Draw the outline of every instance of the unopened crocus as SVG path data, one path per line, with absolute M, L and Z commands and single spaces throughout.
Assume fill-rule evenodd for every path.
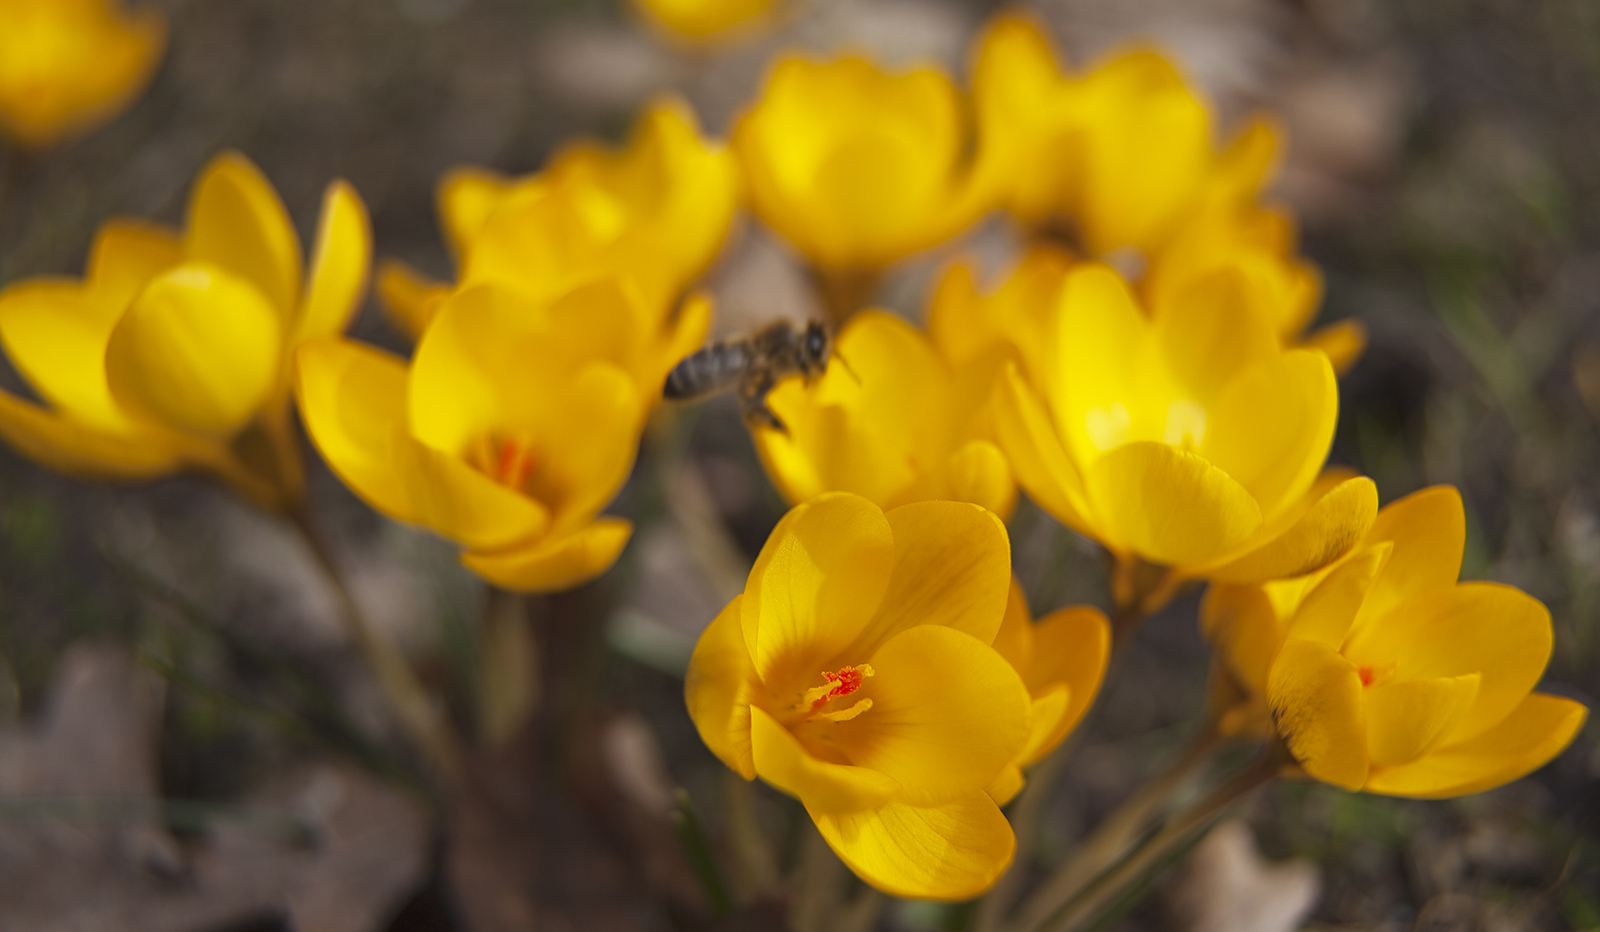
M 183 232 L 143 221 L 116 219 L 100 227 L 84 279 L 40 278 L 23 280 L 0 292 L 0 339 L 15 366 L 44 402 L 40 405 L 0 392 L 0 436 L 35 460 L 66 473 L 92 478 L 145 479 L 188 468 L 210 471 L 263 508 L 291 508 L 303 493 L 302 466 L 288 415 L 291 354 L 302 342 L 340 332 L 360 305 L 368 277 L 371 243 L 366 209 L 350 185 L 335 181 L 326 192 L 309 274 L 303 277 L 300 241 L 276 192 L 255 166 L 236 152 L 213 159 L 194 186 Z
M 643 422 L 653 396 L 639 389 L 641 360 L 658 358 L 658 339 L 641 324 L 648 315 L 632 289 L 611 278 L 584 285 L 546 304 L 534 303 L 518 292 L 492 285 L 468 287 L 447 297 L 409 362 L 350 340 L 331 339 L 309 344 L 299 354 L 296 389 L 309 434 L 335 473 L 373 508 L 397 520 L 429 528 L 462 546 L 464 564 L 497 586 L 520 591 L 550 591 L 570 587 L 600 574 L 615 560 L 632 532 L 628 521 L 600 515 L 632 470 Z
M 825 274 L 870 273 L 912 253 L 948 239 L 973 220 L 983 204 L 975 198 L 969 162 L 970 134 L 961 94 L 946 73 L 925 67 L 893 75 L 861 57 L 846 57 L 824 63 L 788 56 L 774 65 L 758 103 L 737 123 L 732 144 L 744 169 L 751 206 L 757 214 Z
M 1010 515 L 1016 492 L 1009 468 L 981 418 L 990 387 L 984 373 L 958 374 L 940 355 L 928 335 L 881 311 L 865 311 L 851 318 L 836 338 L 831 363 L 823 376 L 808 383 L 797 377 L 783 381 L 768 396 L 768 404 L 787 428 L 753 427 L 757 449 L 772 481 L 788 501 L 797 504 L 828 491 L 855 492 L 885 509 L 915 501 L 944 499 L 977 503 L 1005 518 Z
M 978 895 L 994 883 L 1013 859 L 1015 835 L 987 790 L 1028 744 L 1031 696 L 1018 672 L 991 645 L 1002 625 L 1010 582 L 1010 553 L 1004 526 L 990 512 L 968 503 L 922 502 L 884 512 L 860 496 L 834 492 L 796 507 L 775 527 L 750 574 L 745 589 L 711 623 L 696 646 L 685 687 L 689 712 L 708 747 L 746 780 L 758 777 L 800 800 L 829 846 L 864 881 L 895 896 L 956 901 Z
M 1072 732 L 1097 697 L 1110 655 L 1111 627 L 1101 610 L 1088 606 L 1066 606 L 1035 622 L 1021 586 L 1013 579 L 1002 626 L 992 646 L 1013 665 L 1027 687 L 1032 701 L 1029 738 L 1015 760 L 989 788 L 990 795 L 1004 806 L 1024 784 L 1023 769 L 1048 755 Z
M 1376 492 L 1370 480 L 1318 481 L 1334 432 L 1338 400 L 1332 367 L 1322 351 L 1282 348 L 1273 323 L 1219 289 L 1209 300 L 1152 319 L 1140 309 L 1130 288 L 1112 269 L 1095 263 L 1082 263 L 1065 276 L 1049 331 L 1050 370 L 1034 383 L 1013 366 L 998 380 L 994 408 L 996 430 L 1019 482 L 1038 504 L 1067 525 L 1106 545 L 1128 572 L 1118 573 L 1118 603 L 1129 608 L 1141 597 L 1131 582 L 1140 563 L 1165 567 L 1165 581 L 1200 578 L 1253 582 L 1308 573 L 1340 556 L 1359 540 L 1376 512 Z
M 117 0 L 0 0 L 0 133 L 26 149 L 43 148 L 90 129 L 118 113 L 145 87 L 159 62 L 165 46 L 166 18 L 148 5 L 130 12 Z
M 1441 798 L 1480 792 L 1517 779 L 1546 763 L 1571 742 L 1588 713 L 1578 702 L 1534 691 L 1553 650 L 1550 614 L 1538 600 L 1512 587 L 1493 583 L 1457 581 L 1465 544 L 1465 519 L 1458 491 L 1436 486 L 1385 506 L 1359 546 L 1341 561 L 1310 577 L 1249 587 L 1223 586 L 1208 594 L 1202 623 L 1245 702 L 1263 710 L 1254 717 L 1279 733 L 1307 775 L 1344 788 L 1398 796 Z M 1248 708 L 1231 712 L 1248 721 Z
M 536 302 L 548 301 L 590 278 L 616 276 L 630 281 L 658 318 L 656 326 L 667 326 L 678 297 L 712 262 L 727 235 L 739 197 L 737 166 L 726 146 L 701 137 L 693 112 L 682 100 L 668 97 L 654 102 L 640 117 L 626 146 L 617 151 L 588 140 L 568 144 L 541 173 L 513 179 L 473 167 L 452 171 L 439 183 L 438 208 L 447 243 L 458 267 L 460 287 L 490 282 L 520 291 Z M 392 319 L 413 338 L 421 333 L 452 286 L 433 281 L 391 259 L 380 269 L 379 290 Z

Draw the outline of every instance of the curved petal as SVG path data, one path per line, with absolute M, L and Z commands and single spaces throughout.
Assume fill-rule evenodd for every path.
M 988 645 L 962 631 L 930 624 L 909 628 L 887 641 L 869 659 L 875 675 L 862 683 L 857 695 L 873 703 L 864 713 L 843 722 L 812 722 L 808 727 L 823 733 L 828 746 L 839 747 L 850 762 L 888 775 L 902 786 L 895 799 L 915 805 L 935 805 L 984 788 L 1021 752 L 1028 737 L 1031 700 L 1016 670 Z
M 1540 601 L 1510 586 L 1491 583 L 1465 583 L 1404 604 L 1394 612 L 1352 632 L 1343 652 L 1356 665 L 1392 670 L 1396 680 L 1454 677 L 1480 672 L 1483 678 L 1473 704 L 1444 739 L 1447 743 L 1457 743 L 1496 726 L 1538 683 L 1550 658 L 1553 642 L 1550 614 Z
M 900 498 L 906 502 L 945 500 L 975 504 L 995 514 L 1003 522 L 1010 517 L 1016 503 L 1016 485 L 1005 457 L 993 442 L 986 440 L 972 440 L 960 447 L 940 465 L 927 473 Z
M 280 315 L 280 321 L 287 326 L 298 303 L 301 274 L 300 244 L 288 214 L 278 194 L 257 167 L 240 153 L 229 151 L 209 162 L 190 197 L 184 247 L 186 260 L 211 263 L 254 285 Z
M 1252 550 L 1214 568 L 1203 570 L 1202 574 L 1216 582 L 1251 584 L 1299 576 L 1318 570 L 1349 552 L 1368 532 L 1378 511 L 1378 496 L 1375 484 L 1365 476 L 1345 480 L 1317 497 L 1314 504 L 1288 529 Z
M 1070 687 L 1069 701 L 1054 729 L 1043 738 L 1039 753 L 1046 753 L 1075 728 L 1097 697 L 1109 660 L 1111 645 L 1110 625 L 1104 614 L 1097 609 L 1085 606 L 1075 606 L 1056 611 L 1039 622 L 1034 629 L 1034 657 L 1027 679 L 1030 690 L 1037 696 L 1050 684 L 1061 683 Z
M 532 543 L 548 531 L 552 518 L 547 508 L 529 496 L 500 484 L 455 456 L 421 442 L 409 434 L 399 432 L 395 441 L 397 469 L 419 521 L 471 550 L 493 552 Z
M 1207 590 L 1202 602 L 1200 620 L 1204 636 L 1215 646 L 1228 672 L 1254 700 L 1264 701 L 1268 688 L 1269 673 L 1284 640 L 1287 619 L 1282 619 L 1262 587 L 1213 584 Z
M 518 183 L 500 174 L 477 168 L 464 167 L 450 170 L 440 180 L 437 192 L 437 208 L 449 247 L 458 264 L 463 264 L 473 241 L 481 231 L 496 208 L 502 204 Z
M 1376 684 L 1363 691 L 1363 707 L 1368 727 L 1368 744 L 1370 760 L 1375 768 L 1404 764 L 1416 759 L 1438 743 L 1457 722 L 1472 703 L 1481 685 L 1481 675 L 1475 673 L 1460 676 Z
M 381 350 L 337 337 L 306 342 L 296 351 L 295 384 L 298 407 L 309 436 L 335 474 L 371 507 L 397 520 L 413 523 L 421 522 L 399 471 L 396 443 L 404 434 L 404 404 L 407 373 L 405 362 Z
M 153 280 L 118 323 L 106 348 L 105 367 L 111 392 L 121 406 L 174 429 L 215 440 L 228 439 L 255 417 L 279 380 L 283 334 L 280 315 L 250 283 L 214 265 L 188 261 Z
M 957 502 L 921 502 L 900 507 L 885 513 L 893 538 L 893 568 L 878 611 L 843 653 L 850 658 L 865 658 L 898 634 L 914 626 L 943 625 L 967 633 L 986 645 L 992 642 L 1001 625 L 1012 581 L 1009 542 L 1003 522 L 980 506 Z
M 430 279 L 401 262 L 390 259 L 379 263 L 377 278 L 377 290 L 381 305 L 391 323 L 402 333 L 414 341 L 418 340 L 438 311 L 440 305 L 450 292 L 450 286 Z
M 1010 663 L 1027 685 L 1033 661 L 1034 649 L 1034 627 L 1026 596 L 1018 580 L 1013 575 L 1001 624 L 991 644 L 992 648 Z
M 972 898 L 990 888 L 1011 864 L 1016 844 L 1011 827 L 993 800 L 981 791 L 935 807 L 916 807 L 896 800 L 869 811 L 835 815 L 808 810 L 822 835 L 837 855 L 863 880 L 880 890 L 900 897 L 954 901 Z
M 1465 549 L 1465 514 L 1459 491 L 1449 486 L 1437 486 L 1419 491 L 1391 503 L 1380 510 L 1365 539 L 1367 544 L 1385 541 L 1393 543 L 1394 552 L 1384 571 L 1373 583 L 1357 621 L 1357 627 L 1386 616 L 1397 607 L 1455 586 Z
M 1337 650 L 1343 645 L 1371 584 L 1391 555 L 1392 545 L 1381 543 L 1363 549 L 1337 565 L 1307 592 L 1289 623 L 1287 636 L 1316 642 Z
M 870 768 L 829 762 L 815 757 L 788 731 L 760 706 L 749 706 L 752 758 L 756 773 L 773 786 L 801 800 L 810 812 L 828 814 L 857 812 L 880 805 L 896 793 L 898 785 L 893 779 Z
M 181 451 L 158 434 L 141 432 L 136 428 L 125 434 L 113 434 L 64 418 L 5 392 L 0 392 L 0 437 L 17 450 L 45 467 L 81 478 L 135 480 L 152 478 L 177 469 L 184 464 Z
M 985 788 L 985 793 L 999 806 L 1006 806 L 1021 790 L 1025 784 L 1025 778 L 1020 767 L 1014 763 L 1004 768 L 991 784 Z
M 1244 543 L 1262 524 L 1261 510 L 1246 488 L 1202 457 L 1159 442 L 1135 441 L 1096 458 L 1084 477 L 1089 498 L 1108 545 L 1129 549 L 1154 562 L 1183 567 L 1206 563 Z
M 775 693 L 790 687 L 802 691 L 831 658 L 857 639 L 879 609 L 894 566 L 895 542 L 890 523 L 881 510 L 863 498 L 845 493 L 831 493 L 801 505 L 788 512 L 769 537 L 748 576 L 741 611 L 743 636 L 758 673 Z
M 991 405 L 996 432 L 1017 481 L 1037 504 L 1059 521 L 1090 538 L 1100 539 L 1101 535 L 1090 522 L 1081 476 L 1065 450 L 1044 407 L 1014 366 L 1008 366 L 996 386 Z
M 1312 641 L 1290 639 L 1285 642 L 1269 675 L 1268 698 L 1276 728 L 1298 761 L 1312 777 L 1353 791 L 1361 788 L 1368 776 L 1367 730 L 1362 707 L 1362 684 L 1356 667 L 1334 649 Z
M 1468 740 L 1440 747 L 1403 766 L 1375 770 L 1363 788 L 1371 793 L 1421 798 L 1447 798 L 1481 792 L 1511 782 L 1545 765 L 1572 742 L 1587 717 L 1587 708 L 1572 700 L 1534 692 L 1523 699 L 1498 725 Z
M 601 575 L 616 561 L 631 535 L 632 523 L 618 518 L 600 518 L 565 536 L 541 538 L 536 545 L 495 553 L 469 552 L 462 555 L 463 564 L 495 585 L 511 590 L 525 592 L 552 592 L 568 589 Z
M 330 185 L 325 193 L 315 241 L 311 272 L 305 297 L 294 332 L 294 341 L 340 333 L 359 310 L 364 299 L 372 255 L 371 225 L 365 205 L 350 183 L 340 180 Z
M 1085 473 L 1097 456 L 1132 440 L 1150 440 L 1163 436 L 1168 404 L 1152 374 L 1158 371 L 1153 356 L 1153 329 L 1121 276 L 1101 263 L 1084 263 L 1069 270 L 1063 282 L 1054 336 L 1058 361 L 1051 384 L 1044 386 L 1044 394 L 1052 409 L 1063 445 Z
M 736 596 L 718 615 L 700 636 L 691 657 L 685 681 L 685 699 L 690 716 L 704 742 L 717 757 L 747 780 L 755 779 L 756 773 L 751 747 L 751 705 L 761 686 L 745 645 L 739 619 L 741 596 Z
M 626 372 L 606 362 L 587 366 L 566 384 L 568 394 L 562 400 L 544 399 L 547 407 L 534 440 L 544 456 L 528 480 L 528 491 L 555 512 L 556 524 L 551 533 L 559 534 L 576 524 L 586 523 L 616 495 L 634 468 L 644 410 L 636 384 Z
M 1050 752 L 1069 731 L 1071 726 L 1063 727 L 1063 723 L 1070 711 L 1072 702 L 1070 687 L 1064 683 L 1058 683 L 1053 687 L 1045 690 L 1033 699 L 1030 711 L 1030 728 L 1028 738 L 1019 754 L 1018 760 L 1024 764 L 1030 764 L 1040 759 Z
M 95 236 L 87 268 L 86 283 L 96 300 L 103 303 L 108 314 L 114 307 L 119 315 L 155 276 L 183 261 L 182 243 L 176 232 L 165 226 L 131 218 L 115 218 L 101 225 Z
M 1367 329 L 1361 321 L 1354 318 L 1347 318 L 1327 325 L 1307 335 L 1301 342 L 1302 347 L 1321 351 L 1327 355 L 1336 373 L 1343 376 L 1360 358 L 1368 342 Z
M 28 279 L 0 291 L 0 338 L 14 366 L 46 402 L 91 429 L 123 434 L 132 428 L 130 420 L 111 394 L 105 371 L 105 349 L 124 308 L 93 300 L 78 284 L 62 279 Z

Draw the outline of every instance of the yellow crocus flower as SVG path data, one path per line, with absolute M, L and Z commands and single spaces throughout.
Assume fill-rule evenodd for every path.
M 928 67 L 890 75 L 862 57 L 844 57 L 824 64 L 788 56 L 774 64 L 759 102 L 739 120 L 732 142 L 744 169 L 750 202 L 757 214 L 816 266 L 828 273 L 869 272 L 951 237 L 973 220 L 983 205 L 976 197 L 968 164 L 969 132 L 961 95 L 946 73 Z
M 833 492 L 796 507 L 780 521 L 755 562 L 745 589 L 711 623 L 695 648 L 686 683 L 687 707 L 704 741 L 718 757 L 747 780 L 759 777 L 802 802 L 825 840 L 858 877 L 897 896 L 945 900 L 969 899 L 993 885 L 1012 860 L 1016 838 L 987 789 L 1016 758 L 1029 739 L 1030 696 L 1018 672 L 991 645 L 1002 625 L 1010 582 L 1010 553 L 1004 526 L 990 513 L 972 504 L 927 501 L 884 512 L 859 496 Z
M 833 362 L 824 375 L 808 384 L 798 376 L 783 381 L 768 396 L 768 405 L 786 425 L 787 432 L 761 426 L 752 429 L 757 449 L 773 483 L 790 503 L 800 503 L 830 490 L 859 494 L 885 509 L 916 501 L 946 499 L 976 503 L 1006 518 L 1015 504 L 1015 485 L 1003 456 L 979 420 L 990 389 L 986 374 L 959 375 L 941 357 L 929 337 L 897 318 L 879 311 L 865 311 L 850 319 L 836 339 Z
M 1456 582 L 1465 546 L 1465 515 L 1457 490 L 1436 486 L 1387 505 L 1357 548 L 1338 563 L 1311 577 L 1250 587 L 1222 586 L 1208 594 L 1202 624 L 1248 702 L 1271 711 L 1258 719 L 1272 723 L 1309 776 L 1349 789 L 1398 796 L 1440 798 L 1479 792 L 1510 782 L 1544 765 L 1571 742 L 1587 716 L 1584 705 L 1534 691 L 1553 650 L 1549 611 L 1536 599 L 1508 585 Z
M 395 519 L 430 528 L 464 547 L 464 564 L 497 586 L 526 592 L 564 589 L 600 574 L 615 560 L 632 532 L 628 521 L 597 516 L 628 478 L 644 421 L 670 360 L 703 341 L 706 312 L 698 312 L 699 331 L 663 332 L 629 283 L 613 278 L 594 280 L 544 304 L 496 284 L 465 287 L 445 299 L 409 365 L 386 352 L 343 339 L 310 343 L 299 352 L 296 389 L 307 431 L 335 473 L 371 506 Z M 639 386 L 653 379 L 655 394 Z
M 700 136 L 693 111 L 679 98 L 658 99 L 639 117 L 627 146 L 615 151 L 587 139 L 571 143 L 555 155 L 543 173 L 512 179 L 473 167 L 451 171 L 440 182 L 437 205 L 449 248 L 457 263 L 460 287 L 493 282 L 523 292 L 536 302 L 545 301 L 596 275 L 628 276 L 662 321 L 670 315 L 676 297 L 711 264 L 727 234 L 739 197 L 737 166 L 728 148 Z M 392 259 L 380 268 L 379 293 L 393 321 L 414 338 L 424 330 L 450 286 L 432 281 Z
M 1035 244 L 1025 254 L 1005 281 L 991 293 L 980 293 L 971 264 L 952 262 L 940 279 L 928 308 L 928 328 L 942 355 L 955 367 L 964 371 L 975 367 L 998 375 L 998 363 L 1006 359 L 1017 361 L 1025 375 L 1037 384 L 1052 370 L 1051 327 L 1062 286 L 1074 260 L 1068 253 L 1048 244 Z
M 774 4 L 774 0 L 634 0 L 634 6 L 645 19 L 672 37 L 693 42 L 703 42 L 748 27 L 765 16 Z
M 1011 366 L 997 383 L 994 410 L 997 433 L 1019 482 L 1040 506 L 1071 527 L 1107 546 L 1127 570 L 1142 562 L 1169 567 L 1167 579 L 1204 578 L 1251 582 L 1309 573 L 1344 553 L 1364 533 L 1376 510 L 1376 492 L 1369 479 L 1318 480 L 1335 428 L 1338 398 L 1332 367 L 1323 352 L 1282 349 L 1271 321 L 1225 293 L 1153 319 L 1142 312 L 1127 284 L 1107 266 L 1083 262 L 1066 273 L 1048 332 L 1051 369 L 1033 385 Z M 1118 574 L 1118 603 L 1131 606 L 1130 574 Z
M 340 332 L 362 303 L 372 248 L 366 210 L 355 191 L 343 181 L 330 185 L 325 196 L 309 275 L 303 286 L 300 242 L 278 195 L 254 165 L 237 153 L 225 153 L 208 164 L 193 190 L 183 233 L 142 221 L 115 219 L 100 227 L 84 280 L 41 278 L 24 280 L 0 292 L 0 341 L 18 370 L 44 402 L 43 406 L 0 392 L 0 437 L 42 464 L 77 476 L 140 480 L 187 468 L 208 469 L 263 508 L 286 508 L 298 501 L 303 491 L 302 467 L 288 419 L 289 368 L 293 351 L 302 341 Z
M 146 6 L 132 13 L 113 0 L 0 0 L 0 132 L 25 148 L 44 148 L 97 125 L 120 111 L 148 83 L 165 48 L 166 20 L 159 12 Z
M 1021 769 L 1042 759 L 1072 732 L 1094 701 L 1104 676 L 1111 648 L 1111 628 L 1103 613 L 1090 606 L 1072 606 L 1058 610 L 1035 623 L 1021 586 L 1013 579 L 1002 625 L 991 645 L 1018 671 L 1028 689 L 1032 700 L 1029 738 L 1015 760 L 989 788 L 990 795 L 1004 806 L 1025 784 Z

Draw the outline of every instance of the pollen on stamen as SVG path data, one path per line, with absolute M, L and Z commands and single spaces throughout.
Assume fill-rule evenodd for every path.
M 865 678 L 873 676 L 875 672 L 869 664 L 846 666 L 835 673 L 825 671 L 821 674 L 825 681 L 824 685 L 808 689 L 802 696 L 799 707 L 815 712 L 823 705 L 833 699 L 852 694 L 858 690 Z M 848 718 L 861 713 L 844 710 L 851 713 Z M 841 713 L 829 713 L 825 718 Z M 870 700 L 863 700 L 866 704 L 870 706 Z M 831 719 L 837 721 L 846 719 Z

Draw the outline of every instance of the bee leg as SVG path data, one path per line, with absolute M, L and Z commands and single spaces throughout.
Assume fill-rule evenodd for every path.
M 741 385 L 739 393 L 741 412 L 747 425 L 767 427 L 787 434 L 787 426 L 766 404 L 767 393 L 774 387 L 775 380 L 764 374 Z

